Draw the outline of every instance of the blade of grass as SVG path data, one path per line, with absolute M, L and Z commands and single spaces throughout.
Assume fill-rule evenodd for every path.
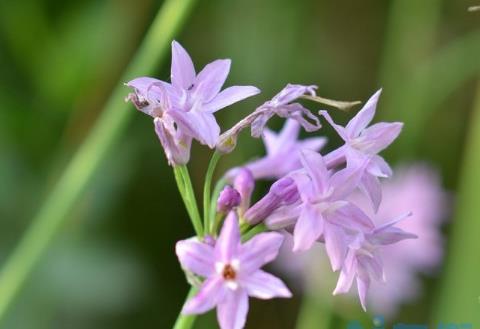
M 67 167 L 22 238 L 0 272 L 0 319 L 1 321 L 18 291 L 36 263 L 43 254 L 74 204 L 85 190 L 109 150 L 125 128 L 131 115 L 134 111 L 124 101 L 126 90 L 120 83 L 108 101 L 104 110 L 87 138 Z M 135 76 L 151 73 L 165 57 L 169 48 L 170 41 L 182 24 L 195 1 L 191 0 L 167 0 L 162 7 L 152 24 L 138 52 L 122 77 L 122 81 L 127 81 Z
M 466 145 L 459 186 L 455 216 L 452 222 L 453 226 L 449 241 L 450 245 L 442 280 L 432 321 L 435 326 L 441 323 L 469 323 L 474 328 L 480 328 L 480 282 L 479 278 L 480 268 L 479 242 L 480 230 L 480 202 L 478 202 L 478 189 L 480 183 L 480 83 L 479 82 Z

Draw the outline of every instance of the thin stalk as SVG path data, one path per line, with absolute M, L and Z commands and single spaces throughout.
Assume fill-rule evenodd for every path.
M 179 192 L 181 196 L 188 214 L 193 226 L 197 236 L 201 236 L 203 232 L 203 229 L 197 215 L 195 214 L 196 204 L 195 199 L 191 200 L 190 195 L 187 191 L 188 188 L 185 181 L 184 174 L 182 170 L 181 166 L 175 166 L 173 170 Z M 194 202 L 195 206 L 191 203 Z M 191 189 L 191 184 L 190 187 Z
M 203 227 L 195 196 L 188 169 L 185 165 L 175 167 L 182 179 L 184 188 L 184 194 L 183 196 L 185 204 L 189 213 L 189 215 L 195 230 L 198 236 L 202 237 L 204 233 Z
M 220 158 L 222 153 L 215 151 L 210 161 L 205 178 L 204 188 L 203 193 L 203 200 L 204 222 L 204 229 L 208 232 L 210 226 L 209 222 L 210 220 L 210 216 L 211 192 L 211 186 L 213 174 Z
M 173 329 L 188 329 L 192 328 L 197 317 L 196 315 L 184 315 L 180 313 L 173 327 Z M 197 290 L 197 288 L 195 287 L 191 287 L 189 292 L 186 298 L 185 303 L 192 297 L 196 294 Z
M 113 144 L 118 140 L 125 128 L 133 111 L 130 105 L 124 102 L 126 88 L 119 83 L 112 93 L 101 115 L 90 133 L 65 170 L 14 250 L 7 260 L 0 273 L 0 321 L 4 319 L 6 312 L 26 279 L 51 242 L 69 212 L 87 188 Z M 171 40 L 185 19 L 195 0 L 167 0 L 153 22 L 140 48 L 122 77 L 122 81 L 127 81 L 136 76 L 151 73 L 166 55 Z
M 242 234 L 242 241 L 244 242 L 249 240 L 256 235 L 263 232 L 267 231 L 269 229 L 263 224 L 259 224 L 244 232 L 246 233 Z
M 218 181 L 217 182 L 213 191 L 212 195 L 212 199 L 210 203 L 210 211 L 209 215 L 210 215 L 209 221 L 210 225 L 209 230 L 210 233 L 215 235 L 217 231 L 217 224 L 216 205 L 216 200 L 218 200 L 218 198 L 223 188 L 226 184 L 226 180 L 223 178 Z M 218 220 L 221 220 L 221 216 L 220 219 Z

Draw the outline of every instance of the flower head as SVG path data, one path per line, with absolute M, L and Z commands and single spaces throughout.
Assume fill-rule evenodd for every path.
M 232 187 L 228 185 L 221 191 L 221 192 L 218 198 L 217 203 L 217 211 L 225 214 L 229 212 L 234 208 L 240 205 L 241 201 L 241 196 L 239 192 Z
M 215 112 L 234 103 L 259 93 L 258 88 L 251 86 L 233 86 L 220 91 L 226 79 L 230 69 L 230 60 L 226 59 L 215 61 L 205 66 L 203 70 L 196 74 L 192 60 L 183 47 L 178 42 L 172 41 L 171 83 L 147 77 L 136 78 L 126 84 L 134 89 L 134 93 L 128 97 L 139 110 L 155 118 L 160 118 L 162 124 L 166 121 L 164 126 L 172 126 L 171 121 L 177 126 L 179 136 L 170 133 L 172 139 L 176 139 L 174 144 L 179 144 L 181 137 L 197 139 L 200 143 L 205 144 L 212 148 L 216 146 L 220 133 L 220 129 L 214 116 Z M 169 146 L 162 142 L 163 147 Z M 173 130 L 168 127 L 164 130 Z
M 264 299 L 270 299 L 276 297 L 291 297 L 291 293 L 281 280 L 260 269 L 264 265 L 275 258 L 283 241 L 283 235 L 273 232 L 260 234 L 245 243 L 241 244 L 238 222 L 235 215 L 232 211 L 226 219 L 219 237 L 214 246 L 203 243 L 194 238 L 178 242 L 176 248 L 177 255 L 184 269 L 205 278 L 198 293 L 186 303 L 182 311 L 185 314 L 193 314 L 204 313 L 215 307 L 217 308 L 217 318 L 222 329 L 240 329 L 244 327 L 248 310 L 248 296 Z

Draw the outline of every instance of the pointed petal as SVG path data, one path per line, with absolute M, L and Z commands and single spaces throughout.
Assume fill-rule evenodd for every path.
M 277 133 L 267 128 L 264 128 L 262 136 L 261 135 L 267 154 L 270 155 L 274 155 L 279 150 L 279 146 L 280 146 L 278 142 L 279 137 Z
M 203 103 L 208 103 L 219 93 L 221 88 L 225 82 L 230 70 L 231 61 L 228 59 L 221 60 L 216 60 L 206 65 L 203 69 L 197 76 L 194 83 L 194 87 L 192 91 L 195 98 L 201 99 Z
M 358 136 L 363 129 L 365 129 L 372 120 L 375 114 L 377 104 L 382 90 L 380 89 L 370 98 L 364 106 L 350 121 L 345 128 L 346 128 L 348 134 L 350 138 L 354 138 Z
M 238 289 L 234 291 L 229 290 L 226 295 L 225 299 L 217 305 L 217 318 L 220 325 L 221 329 L 240 329 L 244 328 L 246 321 L 248 310 L 248 296 L 246 291 L 242 289 Z
M 356 271 L 355 269 L 356 265 L 356 260 L 353 252 L 349 252 L 346 258 L 343 266 L 335 289 L 333 295 L 343 294 L 349 291 L 353 283 L 355 277 Z
M 377 177 L 386 178 L 391 177 L 393 173 L 391 168 L 387 162 L 380 156 L 378 155 L 373 155 L 371 159 L 367 171 L 371 174 Z
M 216 257 L 220 259 L 224 262 L 229 262 L 232 258 L 236 256 L 240 245 L 240 234 L 238 221 L 235 212 L 230 212 L 225 220 L 220 234 L 216 243 L 215 248 Z
M 395 243 L 405 239 L 414 239 L 418 237 L 414 234 L 410 233 L 403 230 L 394 226 L 399 222 L 412 215 L 411 213 L 407 213 L 396 218 L 378 227 L 374 230 L 369 238 L 369 240 L 373 243 L 382 245 L 386 245 Z
M 366 313 L 366 300 L 368 289 L 370 285 L 370 280 L 367 276 L 363 278 L 357 277 L 357 286 L 359 298 L 361 303 L 362 308 Z
M 183 268 L 196 274 L 205 277 L 210 276 L 214 271 L 214 251 L 213 247 L 201 242 L 196 238 L 190 238 L 192 239 L 183 240 L 176 243 L 176 254 Z
M 382 190 L 380 182 L 378 178 L 366 172 L 362 177 L 360 185 L 361 190 L 364 192 L 371 202 L 375 213 L 377 212 L 379 207 L 382 200 Z
M 287 119 L 283 127 L 278 136 L 277 143 L 278 147 L 276 148 L 279 149 L 288 145 L 292 145 L 296 142 L 299 135 L 301 126 L 298 121 L 297 121 L 293 119 Z
M 282 234 L 274 232 L 267 233 L 262 233 L 255 236 L 240 247 L 239 258 L 241 266 L 241 273 L 246 274 L 256 271 L 264 265 L 274 260 L 277 256 L 284 239 Z
M 299 217 L 294 229 L 294 242 L 293 251 L 302 251 L 310 249 L 317 239 L 319 238 L 323 231 L 323 218 L 320 212 L 316 210 L 314 206 L 305 204 Z
M 261 299 L 269 299 L 277 297 L 290 298 L 292 294 L 283 282 L 278 278 L 262 270 L 258 270 L 242 279 L 242 285 L 244 285 L 249 295 Z
M 206 112 L 193 110 L 187 113 L 191 118 L 192 122 L 196 123 L 198 139 L 200 143 L 205 144 L 211 148 L 215 148 L 219 138 L 220 132 L 220 128 L 213 114 Z
M 327 121 L 335 130 L 344 141 L 347 141 L 349 138 L 346 128 L 336 124 L 333 120 L 330 115 L 327 111 L 321 110 L 323 111 L 319 111 L 319 114 L 324 117 Z
M 366 165 L 361 165 L 357 167 L 352 167 L 348 166 L 345 168 L 336 172 L 331 178 L 329 184 L 333 189 L 332 199 L 339 200 L 346 198 L 349 195 L 358 187 L 361 181 Z
M 206 104 L 204 104 L 204 110 L 213 113 L 228 106 L 252 96 L 259 94 L 261 90 L 253 86 L 233 86 L 225 89 L 219 93 L 210 101 Z
M 307 172 L 311 179 L 315 187 L 317 193 L 322 194 L 327 191 L 329 187 L 328 182 L 330 176 L 325 164 L 323 157 L 318 153 L 314 151 L 310 150 L 302 150 L 300 158 L 303 166 Z
M 361 147 L 362 151 L 367 153 L 374 154 L 378 153 L 383 150 L 387 147 L 397 138 L 401 131 L 404 124 L 399 122 L 388 123 L 384 122 L 380 122 L 371 126 L 363 131 L 360 138 L 361 138 L 363 142 Z
M 345 240 L 345 234 L 341 227 L 333 224 L 329 224 L 325 223 L 324 230 L 324 236 L 326 249 L 333 271 L 337 271 L 342 267 L 346 254 L 347 248 Z
M 195 77 L 195 71 L 193 63 L 190 57 L 184 48 L 177 42 L 173 40 L 172 45 L 172 55 L 171 76 L 171 80 L 173 85 L 177 88 L 188 89 L 194 83 Z
M 225 294 L 224 281 L 220 278 L 216 277 L 208 279 L 202 283 L 198 293 L 186 303 L 182 310 L 182 314 L 197 314 L 204 313 L 210 310 L 216 306 L 218 302 L 222 300 Z

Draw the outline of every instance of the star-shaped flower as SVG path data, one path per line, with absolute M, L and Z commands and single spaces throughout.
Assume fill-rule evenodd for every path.
M 177 142 L 177 133 L 196 139 L 201 143 L 214 148 L 219 138 L 220 128 L 214 116 L 215 112 L 230 105 L 260 92 L 258 88 L 251 86 L 233 86 L 220 91 L 229 73 L 231 61 L 227 59 L 218 60 L 206 65 L 200 73 L 196 74 L 192 60 L 183 47 L 178 42 L 172 41 L 171 83 L 147 77 L 141 77 L 128 82 L 128 86 L 134 88 L 134 94 L 129 95 L 128 99 L 132 101 L 139 110 L 153 117 L 164 121 L 172 121 L 176 127 L 174 133 L 170 127 L 165 128 Z M 162 142 L 164 148 L 169 146 Z M 168 122 L 164 125 L 171 125 Z
M 182 310 L 183 314 L 193 314 L 204 313 L 215 307 L 217 308 L 217 318 L 222 329 L 240 329 L 244 327 L 248 310 L 248 296 L 264 299 L 270 299 L 276 297 L 291 297 L 291 293 L 281 280 L 259 268 L 276 258 L 284 237 L 279 233 L 274 232 L 258 234 L 242 245 L 237 218 L 232 211 L 226 219 L 218 239 L 214 246 L 201 242 L 194 238 L 178 242 L 176 248 L 177 255 L 184 269 L 205 278 L 197 295 L 188 301 Z

